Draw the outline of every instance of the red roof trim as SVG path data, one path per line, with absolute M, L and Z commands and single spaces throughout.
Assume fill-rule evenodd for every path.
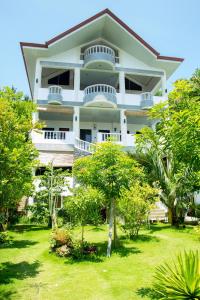
M 45 42 L 45 44 L 32 43 L 22 42 L 20 43 L 21 47 L 31 47 L 48 48 L 48 46 L 60 39 L 86 25 L 98 18 L 106 14 L 107 14 L 126 30 L 147 48 L 155 55 L 156 55 L 157 59 L 168 60 L 174 61 L 181 62 L 185 59 L 182 58 L 165 56 L 161 56 L 159 52 L 158 52 L 146 42 L 136 33 L 120 19 L 108 9 L 106 9 L 89 18 L 75 26 L 64 32 Z
M 182 62 L 185 60 L 182 58 L 167 56 L 163 56 L 159 55 L 158 54 L 157 59 L 165 60 L 169 60 L 178 62 Z

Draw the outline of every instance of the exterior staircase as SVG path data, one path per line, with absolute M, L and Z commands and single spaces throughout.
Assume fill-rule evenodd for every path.
M 156 207 L 152 209 L 151 209 L 150 213 L 148 217 L 149 221 L 154 222 L 154 221 L 158 222 L 156 221 L 168 222 L 168 219 L 167 212 L 166 208 L 162 207 L 156 203 Z

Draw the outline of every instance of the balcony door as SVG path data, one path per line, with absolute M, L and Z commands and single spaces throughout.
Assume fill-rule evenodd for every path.
M 91 143 L 92 139 L 92 130 L 90 129 L 80 129 L 80 139 Z

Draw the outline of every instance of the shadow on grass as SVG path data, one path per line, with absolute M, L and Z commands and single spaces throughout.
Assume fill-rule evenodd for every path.
M 159 238 L 154 236 L 142 234 L 139 234 L 137 237 L 130 239 L 126 236 L 121 237 L 121 240 L 125 240 L 127 242 L 125 243 L 130 243 L 135 242 L 133 243 L 137 242 L 135 243 L 139 242 L 137 243 L 142 242 L 159 242 L 160 240 Z
M 95 254 L 90 255 L 85 255 L 81 258 L 71 258 L 67 259 L 66 264 L 73 264 L 83 262 L 91 262 L 98 263 L 102 262 L 106 259 L 107 247 L 107 242 L 103 242 L 101 243 L 95 243 L 91 244 L 94 245 L 97 249 L 97 253 Z M 141 253 L 141 250 L 136 247 L 132 247 L 128 246 L 128 248 L 122 241 L 118 241 L 118 246 L 114 248 L 114 246 L 112 246 L 112 253 L 117 255 L 121 257 L 126 257 L 132 254 L 136 254 Z
M 98 227 L 95 227 L 89 230 L 89 231 L 93 231 L 97 232 L 100 231 L 104 231 L 104 229 L 100 227 L 96 226 Z
M 22 232 L 37 231 L 50 229 L 48 227 L 44 225 L 28 224 L 18 224 L 10 228 L 12 231 L 17 232 L 24 233 Z
M 159 299 L 161 299 L 160 295 L 155 291 L 151 288 L 142 288 L 138 289 L 136 293 L 142 298 L 148 297 L 148 298 L 153 300 L 154 298 L 154 300 Z
M 15 297 L 16 293 L 13 289 L 12 287 L 12 291 L 10 288 L 10 290 L 6 290 L 6 291 L 1 289 L 0 292 L 0 300 L 6 300 L 4 299 L 10 300 L 14 299 L 13 298 L 14 295 Z
M 29 277 L 34 277 L 39 273 L 38 268 L 40 267 L 41 263 L 38 261 L 32 262 L 34 263 L 29 263 L 25 261 L 21 261 L 23 262 L 17 263 L 5 262 L 1 264 L 0 269 L 0 283 L 3 284 L 8 284 L 13 282 L 13 280 L 18 279 L 16 280 L 21 280 L 25 279 Z
M 149 232 L 152 233 L 159 231 L 162 231 L 163 230 L 172 228 L 171 225 L 156 223 L 152 224 L 150 226 Z
M 18 248 L 18 249 L 22 248 L 26 248 L 34 245 L 38 243 L 38 242 L 30 240 L 9 240 L 11 241 L 5 244 L 2 244 L 0 247 L 1 249 L 12 248 Z

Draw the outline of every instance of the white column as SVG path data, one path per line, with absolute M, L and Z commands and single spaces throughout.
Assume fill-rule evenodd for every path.
M 37 60 L 36 65 L 35 75 L 34 88 L 33 97 L 34 102 L 37 102 L 38 96 L 38 90 L 41 86 L 41 80 L 42 72 L 42 68 L 39 60 Z
M 164 96 L 168 93 L 166 91 L 167 89 L 166 80 L 167 82 L 166 78 L 166 74 L 164 74 L 161 79 L 162 92 L 162 96 Z
M 127 118 L 125 114 L 125 110 L 124 109 L 120 111 L 120 120 L 121 130 L 121 134 L 122 142 L 124 146 L 126 145 L 127 129 Z
M 120 71 L 119 74 L 119 91 L 121 95 L 121 99 L 122 103 L 124 103 L 125 93 L 125 75 L 124 71 Z
M 75 101 L 76 101 L 80 100 L 78 99 L 80 87 L 80 68 L 75 68 L 74 71 L 74 83 L 75 97 Z
M 73 122 L 73 130 L 75 138 L 79 138 L 80 134 L 80 125 L 79 127 L 80 119 L 80 108 L 78 106 L 74 106 Z

